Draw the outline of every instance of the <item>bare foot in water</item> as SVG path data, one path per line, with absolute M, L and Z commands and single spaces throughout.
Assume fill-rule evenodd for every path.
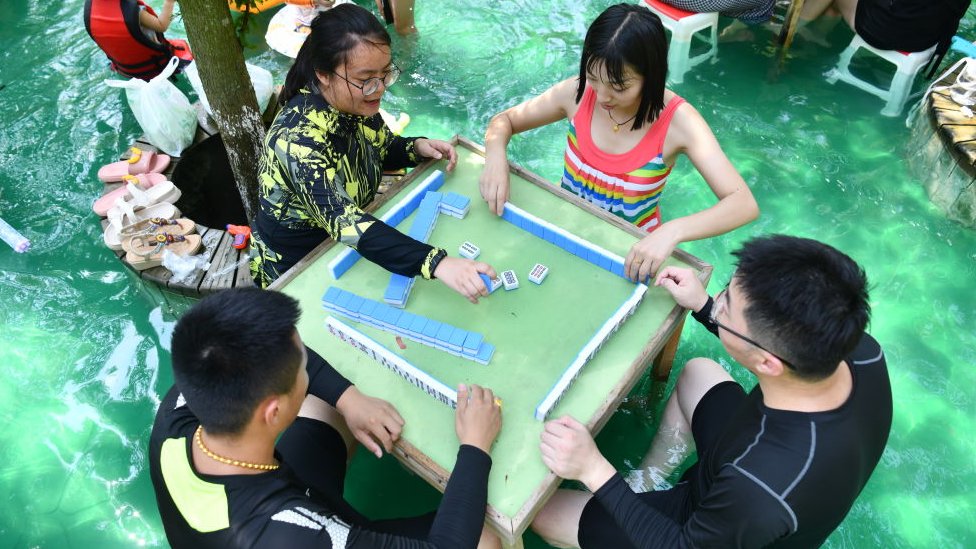
M 723 29 L 720 33 L 718 38 L 719 42 L 725 43 L 738 42 L 750 42 L 755 39 L 755 35 L 747 25 L 738 20 L 733 20 L 733 22 Z

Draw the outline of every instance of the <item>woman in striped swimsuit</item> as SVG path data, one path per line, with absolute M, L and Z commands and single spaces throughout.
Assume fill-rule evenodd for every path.
M 510 194 L 506 147 L 512 135 L 565 119 L 570 120 L 561 186 L 646 230 L 649 234 L 633 246 L 626 259 L 625 270 L 634 281 L 654 275 L 678 244 L 726 233 L 757 218 L 759 209 L 749 188 L 723 152 L 707 123 L 692 106 L 664 86 L 667 69 L 667 45 L 663 27 L 657 16 L 637 4 L 619 4 L 606 9 L 589 27 L 584 42 L 579 75 L 559 83 L 540 95 L 492 117 L 485 136 L 486 165 L 480 180 L 480 189 L 491 210 L 499 215 Z M 662 222 L 659 209 L 659 198 L 679 153 L 687 155 L 719 201 L 704 211 Z

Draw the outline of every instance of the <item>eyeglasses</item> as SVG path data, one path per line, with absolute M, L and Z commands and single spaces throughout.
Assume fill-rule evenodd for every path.
M 736 331 L 724 324 L 718 321 L 717 317 L 721 306 L 721 311 L 725 311 L 726 295 L 728 287 L 716 295 L 713 301 L 713 306 L 710 313 L 710 321 L 720 328 L 748 343 L 766 352 L 775 357 L 787 367 L 794 370 L 796 369 L 791 363 L 754 340 Z
M 363 96 L 369 96 L 375 93 L 379 90 L 381 84 L 386 88 L 392 86 L 398 79 L 401 73 L 400 69 L 394 64 L 393 64 L 390 70 L 386 72 L 382 78 L 374 77 L 367 79 L 360 85 L 337 73 L 332 73 L 341 78 L 351 85 L 361 90 Z

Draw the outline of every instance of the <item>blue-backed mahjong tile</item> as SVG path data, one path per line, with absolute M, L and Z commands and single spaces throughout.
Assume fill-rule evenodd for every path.
M 447 324 L 442 323 L 436 335 L 436 339 L 444 344 L 448 344 L 453 333 L 455 331 L 453 327 Z
M 428 321 L 428 319 L 419 315 L 414 315 L 414 318 L 412 319 L 410 329 L 411 331 L 422 335 L 425 327 Z
M 364 302 L 359 311 L 362 318 L 363 317 L 371 317 L 373 316 L 377 306 L 379 304 L 373 300 L 368 299 L 364 299 Z
M 480 333 L 474 332 L 468 332 L 467 336 L 462 346 L 464 350 L 465 354 L 474 355 L 478 352 L 483 341 L 483 337 Z
M 324 302 L 334 304 L 338 297 L 342 293 L 340 289 L 334 286 L 330 286 L 326 291 L 322 298 Z
M 460 348 L 462 347 L 469 333 L 465 330 L 457 328 L 459 329 L 455 329 L 449 341 L 450 344 L 455 347 Z
M 337 298 L 335 302 L 335 306 L 340 310 L 344 311 L 348 309 L 347 305 L 348 305 L 354 296 L 353 294 L 344 290 L 340 290 L 340 294 Z
M 398 327 L 405 331 L 408 331 L 413 322 L 416 317 L 416 315 L 403 310 L 397 324 Z
M 490 360 L 495 350 L 494 344 L 487 343 L 483 343 L 479 349 L 478 353 L 475 357 L 475 361 L 476 360 L 486 365 Z
M 349 302 L 346 307 L 348 311 L 358 318 L 359 315 L 359 311 L 365 301 L 365 299 L 357 295 L 353 294 Z
M 442 324 L 438 321 L 431 319 L 427 319 L 427 322 L 423 330 L 423 334 L 424 338 L 432 341 L 435 340 L 438 333 L 440 329 Z
M 585 259 L 589 262 L 595 265 L 599 266 L 600 262 L 600 256 L 599 252 L 590 248 L 586 248 L 586 254 Z
M 383 321 L 392 327 L 396 326 L 399 319 L 403 312 L 397 308 L 389 307 L 387 312 L 384 314 Z
M 613 261 L 611 267 L 611 272 L 614 274 L 623 278 L 626 278 L 624 267 L 624 263 L 620 261 Z

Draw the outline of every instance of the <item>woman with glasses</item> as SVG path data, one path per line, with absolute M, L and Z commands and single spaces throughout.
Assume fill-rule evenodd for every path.
M 370 12 L 353 4 L 342 4 L 319 15 L 312 23 L 310 32 L 287 76 L 281 96 L 283 106 L 267 133 L 259 173 L 260 209 L 253 230 L 251 272 L 258 285 L 266 287 L 328 237 L 356 249 L 363 257 L 394 273 L 440 280 L 472 302 L 488 292 L 478 273 L 497 276 L 488 264 L 447 256 L 446 251 L 408 237 L 362 210 L 374 199 L 383 172 L 413 166 L 426 159 L 448 159 L 447 170 L 452 170 L 458 158 L 452 145 L 441 140 L 397 137 L 385 126 L 379 112 L 381 99 L 387 88 L 395 83 L 401 71 L 391 61 L 390 35 Z
M 667 71 L 667 44 L 663 26 L 657 16 L 637 4 L 618 4 L 608 8 L 590 25 L 584 41 L 578 75 L 558 83 L 540 95 L 494 116 L 485 132 L 486 164 L 480 180 L 481 193 L 492 211 L 499 215 L 510 195 L 506 145 L 514 134 L 564 120 L 569 120 L 562 179 L 560 186 L 644 229 L 649 234 L 632 247 L 626 259 L 626 271 L 629 277 L 642 280 L 657 272 L 677 244 L 728 232 L 757 218 L 759 209 L 747 185 L 727 158 L 705 120 L 693 107 L 664 85 Z M 662 222 L 658 202 L 672 168 L 680 154 L 688 156 L 719 201 L 703 211 Z

